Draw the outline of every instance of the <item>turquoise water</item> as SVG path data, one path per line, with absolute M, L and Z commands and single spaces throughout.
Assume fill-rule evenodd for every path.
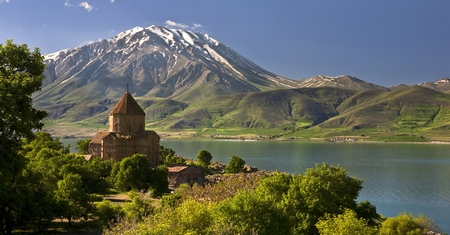
M 293 174 L 302 173 L 308 168 L 314 167 L 316 163 L 326 162 L 333 165 L 339 165 L 346 169 L 348 174 L 364 180 L 363 188 L 358 199 L 360 201 L 368 200 L 377 207 L 378 212 L 386 216 L 395 216 L 402 212 L 417 214 L 421 213 L 433 218 L 436 224 L 445 232 L 450 233 L 450 145 L 361 143 L 309 143 L 287 142 L 269 142 L 257 141 L 253 142 L 235 141 L 161 141 L 162 146 L 174 149 L 177 154 L 189 158 L 195 158 L 197 153 L 204 148 L 213 154 L 213 161 L 217 161 L 227 164 L 233 154 L 244 159 L 248 165 L 254 166 L 264 170 L 272 171 L 276 170 Z M 71 143 L 73 148 L 77 140 L 61 140 L 65 143 Z

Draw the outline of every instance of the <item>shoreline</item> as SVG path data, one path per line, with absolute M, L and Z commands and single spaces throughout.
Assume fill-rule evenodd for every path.
M 268 138 L 260 135 L 252 134 L 230 135 L 208 134 L 204 134 L 202 135 L 192 131 L 167 132 L 163 131 L 157 132 L 163 141 L 177 140 L 178 141 L 231 141 L 254 142 L 271 142 L 269 141 L 283 142 L 326 143 L 344 143 L 348 144 L 373 143 L 398 144 L 424 144 L 443 145 L 450 144 L 450 141 L 433 140 L 425 142 L 401 141 L 389 141 L 369 140 L 367 136 L 363 138 L 352 136 L 340 136 L 321 138 L 316 137 L 306 138 L 285 137 L 273 138 Z M 83 139 L 92 138 L 100 131 L 108 131 L 107 129 L 93 128 L 87 128 L 72 126 L 44 126 L 41 131 L 50 133 L 52 137 L 62 139 Z

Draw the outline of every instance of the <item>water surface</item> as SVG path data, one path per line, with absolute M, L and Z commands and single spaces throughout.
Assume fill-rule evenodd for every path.
M 197 153 L 202 149 L 210 151 L 213 156 L 213 161 L 217 161 L 227 164 L 230 160 L 231 155 L 237 155 L 244 159 L 248 165 L 254 166 L 264 170 L 272 171 L 276 170 L 293 174 L 304 173 L 307 168 L 314 167 L 316 163 L 326 162 L 333 165 L 339 165 L 346 169 L 348 174 L 364 180 L 363 186 L 358 201 L 368 200 L 377 207 L 378 212 L 386 216 L 396 216 L 402 212 L 418 214 L 422 213 L 432 218 L 444 232 L 450 232 L 450 145 L 412 144 L 358 143 L 310 143 L 288 142 L 268 142 L 260 141 L 256 142 L 234 141 L 170 141 L 160 142 L 166 147 L 174 149 L 177 154 L 190 158 L 195 158 Z
M 204 148 L 213 154 L 213 160 L 226 164 L 230 161 L 231 155 L 237 155 L 244 159 L 248 165 L 255 166 L 262 170 L 287 172 L 293 174 L 304 173 L 306 169 L 314 167 L 316 163 L 326 162 L 333 165 L 339 165 L 346 169 L 348 174 L 364 180 L 363 186 L 358 201 L 368 200 L 377 207 L 378 212 L 388 217 L 395 216 L 402 212 L 417 214 L 421 213 L 433 218 L 436 224 L 446 233 L 450 233 L 450 145 L 414 144 L 355 143 L 329 143 L 279 142 L 257 141 L 252 142 L 244 141 L 180 141 L 169 140 L 160 142 L 163 146 L 174 149 L 177 154 L 187 158 L 196 158 L 197 153 Z M 74 152 L 77 139 L 61 139 L 65 144 L 70 143 Z

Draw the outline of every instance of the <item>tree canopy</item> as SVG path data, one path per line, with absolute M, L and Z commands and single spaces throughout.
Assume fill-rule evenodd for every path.
M 34 51 L 30 51 L 26 44 L 19 45 L 14 44 L 12 40 L 7 40 L 5 44 L 0 44 L 0 155 L 2 159 L 0 162 L 0 199 L 0 232 L 5 233 L 11 233 L 13 225 L 17 219 L 17 210 L 22 207 L 17 204 L 21 202 L 17 199 L 18 195 L 16 193 L 21 191 L 22 185 L 18 184 L 18 179 L 22 171 L 26 164 L 24 157 L 20 152 L 22 138 L 33 138 L 33 129 L 39 129 L 44 125 L 41 121 L 46 115 L 45 111 L 38 110 L 33 107 L 31 95 L 40 89 L 42 82 L 44 78 L 43 74 L 45 69 L 42 56 L 39 49 L 35 47 Z
M 228 165 L 226 165 L 225 172 L 228 173 L 239 173 L 244 172 L 245 163 L 246 163 L 243 159 L 238 156 L 233 155 L 232 154 L 231 159 Z
M 200 150 L 197 155 L 196 157 L 201 167 L 207 168 L 211 163 L 211 161 L 213 157 L 211 153 L 209 151 L 205 150 Z

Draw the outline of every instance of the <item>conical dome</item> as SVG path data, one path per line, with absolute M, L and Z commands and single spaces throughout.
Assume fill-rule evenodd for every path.
M 110 113 L 110 115 L 115 114 L 127 114 L 140 115 L 144 115 L 145 117 L 145 113 L 142 109 L 129 92 L 128 89 L 126 92 Z

